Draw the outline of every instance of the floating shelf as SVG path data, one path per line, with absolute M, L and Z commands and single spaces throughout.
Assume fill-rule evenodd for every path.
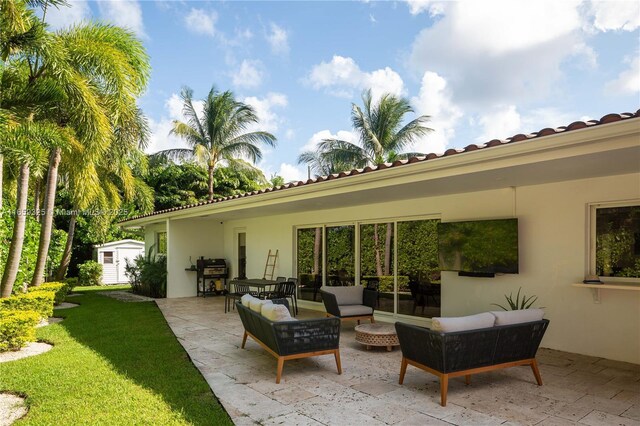
M 636 291 L 640 291 L 640 283 L 611 283 L 595 284 L 575 283 L 571 285 L 575 287 L 588 288 L 592 290 L 594 303 L 600 303 L 600 290 L 613 290 Z

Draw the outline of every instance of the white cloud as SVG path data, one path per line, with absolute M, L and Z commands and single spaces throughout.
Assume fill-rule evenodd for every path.
M 70 2 L 68 7 L 63 6 L 55 7 L 49 7 L 46 16 L 46 22 L 52 30 L 56 30 L 69 27 L 69 26 L 90 20 L 92 14 L 88 2 L 85 0 L 77 0 Z
M 314 89 L 326 89 L 328 93 L 337 96 L 350 98 L 354 95 L 354 91 L 359 91 L 370 89 L 375 100 L 385 93 L 390 93 L 396 95 L 403 95 L 405 90 L 403 81 L 399 74 L 388 67 L 370 72 L 362 71 L 358 65 L 352 58 L 335 55 L 330 62 L 323 62 L 313 67 L 306 80 Z
M 276 174 L 282 177 L 286 182 L 295 181 L 305 180 L 308 178 L 306 168 L 301 167 L 293 165 L 286 163 L 281 163 L 279 170 Z
M 591 11 L 593 18 L 593 26 L 598 30 L 604 32 L 614 30 L 633 31 L 640 27 L 640 2 L 633 0 L 614 1 L 608 0 L 606 1 L 591 1 Z
M 414 41 L 409 61 L 413 69 L 421 74 L 427 70 L 431 70 L 447 77 L 458 102 L 490 104 L 506 104 L 537 97 L 543 97 L 550 92 L 552 85 L 560 76 L 560 65 L 564 59 L 577 53 L 591 55 L 591 51 L 574 47 L 584 42 L 582 32 L 583 20 L 579 10 L 580 0 L 523 2 L 523 1 L 464 1 L 443 3 L 443 16 L 432 26 L 421 31 Z
M 428 12 L 430 16 L 434 17 L 442 14 L 443 12 L 444 6 L 442 1 L 424 0 L 406 0 L 410 10 L 411 15 L 417 15 L 424 12 Z
M 434 72 L 424 72 L 421 84 L 419 95 L 411 99 L 411 102 L 418 115 L 428 115 L 432 118 L 428 126 L 434 130 L 414 145 L 414 150 L 418 152 L 428 153 L 433 152 L 439 153 L 444 152 L 449 141 L 453 139 L 455 135 L 455 128 L 459 120 L 463 115 L 462 110 L 452 102 L 452 95 L 448 87 L 445 79 Z
M 243 102 L 253 107 L 260 121 L 258 125 L 248 131 L 255 131 L 260 130 L 272 133 L 276 132 L 284 121 L 274 110 L 275 109 L 287 107 L 288 102 L 287 98 L 284 94 L 278 93 L 268 93 L 266 97 L 261 98 L 255 97 L 247 97 L 243 99 Z
M 482 126 L 482 134 L 476 138 L 476 142 L 481 143 L 487 142 L 494 139 L 505 139 L 520 133 L 527 133 L 535 132 L 547 127 L 555 128 L 566 124 L 574 120 L 577 115 L 561 111 L 555 108 L 539 108 L 523 113 L 519 112 L 515 105 L 500 105 L 478 116 L 477 123 Z
M 235 87 L 252 88 L 259 87 L 262 83 L 264 73 L 261 69 L 263 64 L 257 60 L 243 60 L 239 69 L 232 73 L 232 82 Z
M 330 130 L 322 130 L 312 135 L 312 136 L 303 147 L 300 148 L 300 152 L 311 151 L 315 151 L 321 142 L 326 139 L 338 139 L 357 144 L 358 140 L 357 136 L 351 131 L 340 130 L 336 134 L 332 134 Z
M 605 85 L 606 92 L 610 92 L 615 94 L 630 95 L 638 94 L 640 91 L 640 57 L 636 56 L 633 58 L 627 58 L 626 61 L 630 64 L 629 68 L 620 73 L 616 79 L 609 82 Z
M 288 140 L 293 140 L 295 136 L 295 131 L 292 129 L 287 129 L 285 133 L 285 138 Z
M 190 12 L 185 16 L 184 21 L 187 28 L 190 31 L 197 34 L 202 34 L 211 36 L 215 36 L 215 26 L 218 17 L 216 11 L 211 11 L 209 12 L 202 9 L 191 8 Z
M 286 30 L 276 24 L 272 22 L 270 25 L 270 30 L 266 36 L 266 38 L 270 46 L 273 53 L 282 55 L 286 55 L 289 51 L 289 41 L 288 43 L 289 34 Z
M 102 19 L 110 22 L 118 26 L 127 28 L 134 32 L 141 37 L 146 37 L 143 21 L 142 11 L 138 1 L 120 0 L 113 0 L 109 1 L 99 1 L 98 4 Z
M 167 149 L 180 148 L 188 148 L 186 142 L 182 139 L 170 134 L 170 132 L 173 126 L 172 120 L 164 117 L 158 121 L 148 117 L 150 132 L 149 145 L 145 151 L 150 154 Z

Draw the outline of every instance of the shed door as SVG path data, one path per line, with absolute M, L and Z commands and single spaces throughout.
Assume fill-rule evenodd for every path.
M 128 277 L 126 276 L 125 269 L 127 262 L 132 263 L 137 256 L 143 254 L 143 249 L 133 248 L 121 248 L 117 250 L 117 258 L 116 262 L 117 268 L 117 277 L 118 283 L 128 283 Z

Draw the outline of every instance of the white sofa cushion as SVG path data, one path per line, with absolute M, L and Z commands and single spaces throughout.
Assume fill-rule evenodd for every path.
M 338 305 L 361 305 L 363 302 L 363 292 L 365 287 L 358 285 L 356 286 L 334 287 L 331 286 L 322 288 L 323 291 L 334 294 Z
M 250 307 L 250 301 L 253 299 L 258 299 L 253 296 L 249 294 L 246 294 L 242 296 L 240 300 L 241 300 L 241 304 L 246 307 Z
M 544 315 L 544 311 L 541 309 L 534 308 L 536 309 L 529 309 L 506 311 L 495 311 L 489 312 L 496 317 L 495 326 L 507 325 L 537 321 L 541 320 Z
M 341 317 L 356 316 L 362 316 L 369 315 L 373 314 L 373 308 L 363 305 L 340 305 L 339 308 Z
M 262 309 L 263 304 L 270 304 L 274 303 L 270 300 L 265 300 L 259 299 L 254 297 L 254 298 L 250 300 L 250 309 L 260 314 Z
M 285 305 L 279 304 L 272 304 L 263 304 L 261 314 L 267 319 L 274 322 L 283 321 L 290 321 L 292 317 L 291 316 L 289 310 Z
M 431 329 L 436 331 L 451 332 L 471 330 L 484 328 L 493 327 L 496 319 L 494 315 L 488 312 L 462 317 L 433 317 Z

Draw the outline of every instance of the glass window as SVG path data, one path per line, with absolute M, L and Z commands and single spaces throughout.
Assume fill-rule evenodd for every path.
M 113 264 L 113 252 L 111 251 L 107 251 L 103 252 L 103 264 Z
M 346 225 L 344 226 L 334 226 L 326 227 L 326 268 L 327 274 L 326 285 L 333 286 L 351 286 L 355 284 L 355 225 Z
M 397 313 L 402 314 L 426 317 L 440 316 L 441 294 L 440 286 L 441 282 L 438 260 L 438 238 L 437 227 L 440 220 L 419 220 L 415 221 L 397 222 L 397 258 L 398 270 L 397 274 L 398 286 L 398 304 Z
M 167 233 L 165 232 L 158 232 L 157 235 L 157 250 L 158 254 L 167 254 Z
M 595 207 L 595 268 L 597 276 L 606 277 L 621 277 L 636 278 L 640 277 L 640 205 L 632 206 L 606 207 Z
M 321 301 L 319 290 L 322 285 L 323 248 L 322 245 L 323 227 L 297 229 L 297 269 L 300 297 L 304 300 Z
M 377 310 L 389 312 L 394 312 L 394 223 L 390 222 L 388 223 L 364 224 L 360 225 L 360 276 L 361 284 L 371 289 L 378 291 Z

